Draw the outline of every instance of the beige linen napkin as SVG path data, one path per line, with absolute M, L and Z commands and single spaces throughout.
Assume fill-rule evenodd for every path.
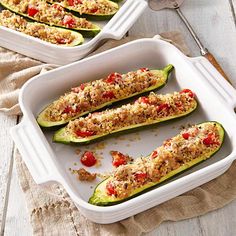
M 46 187 L 38 186 L 34 182 L 21 158 L 20 154 L 16 150 L 15 155 L 15 160 L 21 186 L 26 198 L 30 215 L 33 231 L 35 235 L 82 235 L 100 235 L 104 236 L 113 235 L 141 235 L 141 233 L 151 231 L 164 221 L 177 221 L 201 215 L 224 206 L 236 198 L 236 165 L 235 161 L 226 173 L 212 181 L 162 204 L 139 214 L 119 222 L 107 225 L 102 225 L 93 223 L 86 219 L 75 206 L 63 187 L 58 184 L 54 184 Z M 8 51 L 0 48 L 0 110 L 4 111 L 9 114 L 15 114 L 20 112 L 17 103 L 17 97 L 19 89 L 27 79 L 36 74 L 55 66 L 53 65 L 46 65 L 33 60 Z M 168 38 L 175 42 L 176 46 L 183 50 L 185 54 L 190 54 L 180 34 L 175 32 L 162 34 L 163 37 Z M 96 51 L 96 53 L 132 40 L 133 38 L 128 37 L 120 41 L 109 41 Z

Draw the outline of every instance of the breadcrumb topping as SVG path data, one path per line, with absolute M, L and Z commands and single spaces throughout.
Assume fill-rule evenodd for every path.
M 90 114 L 86 117 L 81 117 L 73 121 L 70 121 L 66 128 L 66 132 L 75 137 L 87 137 L 95 135 L 101 135 L 113 132 L 128 127 L 137 125 L 153 123 L 153 121 L 157 121 L 162 119 L 166 117 L 177 116 L 185 113 L 192 108 L 196 107 L 196 100 L 192 97 L 190 93 L 176 92 L 172 94 L 160 95 L 151 92 L 148 97 L 140 97 L 136 102 L 127 104 L 120 107 L 99 112 Z
M 64 8 L 58 4 L 52 4 L 54 5 L 49 4 L 45 1 L 39 0 L 41 1 L 35 0 L 2 0 L 1 2 L 5 5 L 17 12 L 20 13 L 25 14 L 30 17 L 36 19 L 34 20 L 38 21 L 51 25 L 55 25 L 64 27 L 69 28 L 77 29 L 82 28 L 91 29 L 93 28 L 93 24 L 85 19 L 86 18 L 79 18 L 68 12 L 66 12 Z
M 26 34 L 40 39 L 51 43 L 61 45 L 65 45 L 69 44 L 75 40 L 75 36 L 69 31 L 65 31 L 55 27 L 51 27 L 40 23 L 33 22 L 29 22 L 22 17 L 13 13 L 8 10 L 3 10 L 0 14 L 0 25 Z
M 62 96 L 48 107 L 45 112 L 45 119 L 49 121 L 65 121 L 84 113 L 95 110 L 99 107 L 101 107 L 105 104 L 111 103 L 115 101 L 127 98 L 133 95 L 151 87 L 164 81 L 163 75 L 147 70 L 143 71 L 142 69 L 138 69 L 140 70 L 130 72 L 122 75 L 116 72 L 111 74 L 104 78 L 86 83 L 80 85 L 80 86 L 72 88 L 71 91 Z
M 107 15 L 112 14 L 118 10 L 118 5 L 106 0 L 59 0 L 55 1 L 51 0 L 50 2 L 57 2 L 61 4 L 62 6 L 67 7 L 68 7 L 73 10 L 77 11 L 81 14 L 85 14 L 102 15 L 100 14 Z
M 207 156 L 215 150 L 221 145 L 220 140 L 220 135 L 215 123 L 204 123 L 199 125 L 195 125 L 190 128 L 184 130 L 178 135 L 165 141 L 162 146 L 157 148 L 147 157 L 138 158 L 132 163 L 119 166 L 113 173 L 110 180 L 106 185 L 108 195 L 112 195 L 118 198 L 124 198 L 129 196 L 132 191 L 149 183 L 156 182 L 166 175 L 170 172 L 177 169 L 183 165 L 201 156 L 207 158 Z

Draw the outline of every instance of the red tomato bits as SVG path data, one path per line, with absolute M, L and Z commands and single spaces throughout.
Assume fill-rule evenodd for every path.
M 80 160 L 82 164 L 86 166 L 86 167 L 90 167 L 94 166 L 97 162 L 97 160 L 93 153 L 94 152 L 86 151 L 85 151 L 83 155 L 82 155 Z

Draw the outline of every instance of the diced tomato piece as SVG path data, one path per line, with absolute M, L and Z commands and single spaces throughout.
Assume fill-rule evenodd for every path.
M 188 94 L 191 98 L 195 97 L 195 94 L 189 89 L 184 89 L 179 93 L 188 93 Z
M 156 158 L 158 156 L 158 152 L 156 150 L 152 152 L 151 157 L 152 158 Z
M 87 137 L 92 136 L 96 134 L 96 132 L 92 131 L 84 131 L 78 130 L 74 133 L 76 133 L 76 135 L 83 138 L 83 137 Z
M 82 83 L 79 87 L 80 87 L 81 90 L 84 90 L 85 86 L 86 85 Z
M 64 10 L 63 9 L 63 7 L 59 4 L 56 3 L 52 5 L 52 7 L 60 11 Z
M 110 83 L 115 83 L 116 81 L 121 79 L 122 77 L 122 75 L 116 72 L 115 73 L 111 73 L 110 76 L 109 74 L 105 80 L 105 82 Z
M 123 165 L 127 164 L 127 158 L 128 160 L 127 156 L 121 153 L 116 151 L 112 151 L 111 154 L 113 158 L 112 165 L 117 168 L 118 167 L 121 165 Z
M 203 143 L 207 146 L 209 146 L 213 144 L 214 143 L 211 137 L 209 136 L 203 139 Z
M 149 104 L 150 103 L 149 98 L 145 97 L 141 97 L 140 101 L 141 99 L 141 103 Z
M 110 99 L 115 98 L 115 96 L 113 92 L 111 91 L 105 91 L 102 95 L 103 98 L 109 98 Z
M 71 16 L 69 15 L 65 15 L 65 17 L 63 19 L 62 23 L 66 26 L 70 28 L 73 28 L 74 27 L 76 22 L 75 23 L 75 19 Z
M 56 40 L 58 44 L 66 44 L 67 43 L 65 39 L 63 38 L 57 38 Z
M 80 112 L 81 110 L 79 106 L 77 106 L 75 110 L 76 113 Z
M 220 143 L 216 141 L 214 141 L 214 134 L 210 133 L 210 135 L 209 133 L 207 137 L 203 139 L 203 144 L 207 146 L 214 145 L 215 144 L 219 145 Z
M 127 164 L 126 160 L 121 158 L 121 159 L 114 160 L 112 163 L 113 166 L 117 168 L 118 167 L 121 165 L 123 165 Z
M 69 7 L 70 6 L 75 6 L 77 4 L 82 4 L 82 0 L 68 0 Z
M 147 174 L 146 173 L 138 172 L 139 173 L 135 173 L 135 179 L 138 181 L 142 182 L 147 178 Z
M 135 102 L 137 103 L 141 103 L 150 104 L 150 101 L 148 97 L 142 97 L 138 98 Z
M 63 109 L 63 113 L 68 113 L 73 112 L 73 110 L 71 106 L 66 106 L 64 110 Z
M 163 110 L 169 110 L 170 106 L 168 104 L 164 103 L 165 104 L 160 104 L 157 108 L 157 112 L 161 112 Z
M 138 70 L 141 70 L 143 72 L 149 71 L 149 68 L 141 68 Z
M 98 8 L 94 8 L 89 11 L 92 13 L 96 13 L 98 10 Z
M 69 7 L 70 6 L 74 6 L 75 4 L 74 0 L 68 0 Z
M 106 188 L 108 195 L 117 195 L 117 191 L 115 189 L 114 185 L 110 182 L 108 182 L 106 186 Z
M 188 140 L 190 136 L 190 134 L 188 133 L 183 133 L 182 136 L 184 139 Z
M 80 160 L 82 164 L 88 167 L 90 167 L 96 164 L 97 160 L 93 153 L 94 152 L 87 151 L 86 152 L 85 151 L 83 155 L 82 155 Z
M 34 6 L 29 5 L 27 11 L 27 12 L 30 17 L 33 17 L 40 11 Z

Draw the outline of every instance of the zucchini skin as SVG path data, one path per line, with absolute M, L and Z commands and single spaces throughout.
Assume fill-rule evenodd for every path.
M 29 20 L 45 24 L 50 26 L 57 27 L 69 30 L 72 30 L 81 33 L 84 37 L 88 38 L 91 37 L 95 37 L 101 30 L 99 26 L 95 25 L 94 24 L 95 28 L 93 29 L 78 28 L 74 29 L 70 28 L 61 26 L 62 25 L 56 25 L 45 22 L 39 21 L 35 19 L 34 18 L 27 15 L 28 14 L 21 13 L 11 8 L 5 4 L 3 4 L 0 0 L 0 5 L 4 7 L 6 9 L 10 10 L 10 11 L 22 16 L 25 18 L 29 19 Z
M 145 193 L 157 188 L 164 184 L 168 181 L 199 164 L 208 159 L 214 155 L 219 151 L 222 146 L 224 142 L 225 131 L 222 125 L 219 123 L 215 121 L 210 121 L 211 123 L 215 123 L 218 127 L 219 131 L 221 135 L 221 145 L 214 151 L 209 156 L 205 157 L 196 158 L 196 162 L 191 161 L 171 172 L 175 172 L 174 174 L 165 179 L 161 178 L 159 182 L 154 183 L 152 186 L 145 188 L 137 193 L 128 197 L 123 199 L 119 199 L 115 201 L 104 201 L 101 197 L 97 196 L 96 192 L 102 184 L 103 185 L 107 183 L 108 181 L 110 177 L 109 177 L 98 184 L 94 191 L 93 195 L 90 197 L 88 202 L 93 205 L 102 206 L 110 206 L 122 203 L 138 196 Z M 206 123 L 210 123 L 208 122 L 198 124 L 200 125 Z M 170 171 L 167 175 L 171 173 Z M 184 167 L 184 168 L 181 167 L 185 166 Z M 192 162 L 193 164 L 190 163 Z
M 115 13 L 110 14 L 106 14 L 100 15 L 85 13 L 81 14 L 77 11 L 72 8 L 68 7 L 62 5 L 66 10 L 79 17 L 85 18 L 93 21 L 102 21 L 109 20 L 118 12 L 119 8 L 118 4 L 117 7 L 117 11 L 113 12 Z M 51 0 L 47 1 L 52 4 L 53 3 L 57 3 L 61 4 L 57 1 Z M 107 2 L 113 2 L 115 5 L 114 1 L 107 0 L 109 1 Z
M 110 0 L 110 1 L 118 3 L 118 2 L 122 2 L 124 0 Z
M 74 117 L 71 119 L 64 122 L 60 122 L 60 124 L 54 124 L 52 121 L 50 125 L 45 125 L 43 121 L 44 121 L 42 117 L 44 112 L 50 104 L 45 108 L 40 113 L 37 118 L 37 121 L 41 128 L 48 130 L 54 130 L 64 126 L 71 120 L 73 120 L 82 116 L 86 115 L 91 112 L 98 111 L 105 107 L 110 106 L 113 104 L 118 104 L 131 99 L 137 97 L 142 94 L 145 94 L 151 91 L 160 89 L 161 88 L 165 86 L 168 81 L 170 73 L 171 73 L 174 68 L 174 66 L 170 64 L 161 70 L 165 79 L 164 83 L 161 84 L 154 88 L 149 90 L 141 91 L 140 93 L 115 101 L 103 104 L 97 109 L 91 110 L 83 113 L 79 115 Z
M 55 132 L 55 133 L 53 136 L 53 142 L 62 143 L 68 145 L 76 145 L 80 146 L 81 145 L 85 145 L 100 141 L 101 141 L 108 138 L 112 136 L 117 136 L 121 134 L 126 134 L 131 133 L 137 131 L 143 130 L 147 128 L 152 128 L 159 125 L 159 123 L 170 122 L 171 120 L 178 119 L 185 117 L 189 115 L 194 111 L 196 110 L 198 105 L 196 101 L 196 105 L 193 110 L 185 114 L 182 114 L 178 116 L 172 118 L 146 125 L 142 125 L 142 123 L 139 127 L 131 128 L 133 127 L 125 129 L 127 130 L 122 130 L 117 132 L 111 133 L 106 134 L 102 136 L 94 138 L 92 138 L 89 140 L 88 141 L 89 138 L 79 141 L 73 141 L 73 138 L 68 137 L 68 139 L 60 139 L 60 133 L 64 133 L 65 131 L 65 127 L 62 128 Z

